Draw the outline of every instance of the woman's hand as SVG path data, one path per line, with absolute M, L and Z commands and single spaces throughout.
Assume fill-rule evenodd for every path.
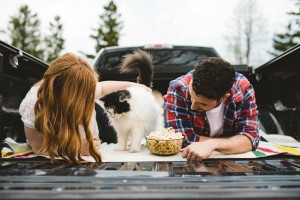
M 81 140 L 82 143 L 81 154 L 85 156 L 90 156 L 89 148 L 89 144 L 87 140 L 85 139 L 87 138 L 82 138 L 82 142 Z M 96 147 L 98 149 L 100 148 L 101 142 L 100 138 L 98 137 L 94 137 L 93 139 L 93 143 Z
M 99 137 L 94 137 L 94 144 L 99 150 L 101 143 L 101 141 Z

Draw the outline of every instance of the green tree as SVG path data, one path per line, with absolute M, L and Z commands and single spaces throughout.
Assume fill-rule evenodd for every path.
M 27 5 L 24 5 L 20 7 L 19 12 L 18 14 L 10 17 L 10 19 L 8 28 L 9 36 L 11 39 L 11 44 L 16 47 L 38 58 L 42 59 L 43 57 L 43 51 L 41 47 L 40 21 L 36 13 L 32 13 Z
M 94 55 L 92 54 L 84 54 L 89 58 L 93 59 L 100 49 L 111 46 L 118 46 L 119 36 L 120 38 L 120 33 L 123 27 L 123 22 L 120 20 L 121 14 L 118 13 L 117 8 L 113 1 L 110 1 L 107 6 L 104 6 L 104 11 L 105 11 L 103 15 L 100 15 L 100 19 L 99 28 L 95 29 L 92 30 L 95 31 L 95 34 L 90 35 L 90 39 L 91 38 L 96 41 L 95 49 L 96 53 Z
M 47 36 L 45 38 L 45 45 L 46 47 L 44 53 L 44 61 L 48 62 L 48 63 L 52 62 L 55 58 L 59 56 L 60 53 L 64 48 L 65 39 L 63 37 L 63 25 L 60 20 L 61 19 L 59 16 L 55 16 L 53 22 L 50 22 L 50 26 L 49 29 L 51 33 Z
M 281 34 L 275 34 L 274 38 L 273 39 L 273 44 L 274 52 L 271 52 L 271 54 L 276 56 L 287 50 L 292 47 L 300 43 L 300 0 L 297 0 L 299 1 L 295 3 L 297 7 L 296 10 L 297 11 L 288 12 L 287 14 L 291 16 L 292 18 L 290 22 L 288 23 L 286 32 Z
M 37 13 L 32 13 L 27 5 L 21 6 L 17 15 L 11 16 L 8 26 L 8 34 L 11 41 L 10 43 L 14 46 L 29 54 L 42 60 L 48 62 L 50 62 L 59 55 L 59 53 L 63 50 L 65 41 L 62 35 L 63 33 L 63 26 L 61 22 L 59 16 L 55 16 L 53 22 L 50 22 L 49 31 L 49 36 L 42 37 L 40 26 L 41 22 L 38 17 Z

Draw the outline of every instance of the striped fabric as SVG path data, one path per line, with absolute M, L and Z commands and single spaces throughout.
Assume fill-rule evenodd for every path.
M 300 156 L 300 143 L 296 141 L 287 143 L 285 146 L 274 143 L 267 142 L 261 141 L 258 147 L 255 151 L 251 151 L 241 154 L 233 154 L 227 155 L 217 152 L 213 152 L 211 156 L 207 159 L 218 159 L 222 158 L 229 159 L 236 159 L 259 158 L 273 156 L 281 154 L 285 154 L 289 155 Z M 115 151 L 116 144 L 113 143 L 109 144 L 105 143 L 101 145 L 100 150 L 103 157 L 103 162 L 125 162 L 148 161 L 185 161 L 185 159 L 181 157 L 181 153 L 171 156 L 159 156 L 151 154 L 145 146 L 140 152 L 133 154 L 127 151 Z M 6 138 L 4 142 L 5 146 L 1 152 L 2 158 L 31 158 L 35 157 L 40 156 L 33 153 L 30 146 L 25 143 L 18 143 L 10 138 Z M 91 156 L 84 156 L 83 158 L 87 161 L 91 162 L 95 162 Z
M 184 146 L 187 146 L 193 142 L 196 142 L 200 140 L 200 136 L 209 136 L 210 132 L 210 129 L 207 117 L 205 113 L 199 113 L 191 110 L 191 98 L 188 90 L 188 86 L 191 81 L 193 70 L 187 74 L 172 81 L 171 82 L 167 93 L 164 97 L 164 106 L 166 113 L 166 127 L 173 127 L 178 132 L 182 132 L 185 137 Z M 259 143 L 259 131 L 257 119 L 257 114 L 258 114 L 254 91 L 252 86 L 245 76 L 236 72 L 235 75 L 235 82 L 230 92 L 231 96 L 225 100 L 225 105 L 223 123 L 223 132 L 222 136 L 226 137 L 238 134 L 244 135 L 250 139 L 254 150 L 256 149 Z
M 26 143 L 18 143 L 11 138 L 10 139 L 9 137 L 4 140 L 4 145 L 1 151 L 1 157 L 4 158 L 26 158 L 35 157 L 38 155 L 35 155 L 30 146 Z

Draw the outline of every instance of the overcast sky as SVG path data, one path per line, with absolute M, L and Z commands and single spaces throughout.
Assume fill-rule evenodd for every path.
M 233 29 L 235 8 L 239 1 L 244 0 L 115 0 L 119 12 L 124 25 L 119 43 L 120 46 L 128 46 L 150 44 L 165 43 L 179 45 L 207 46 L 214 47 L 221 56 L 235 64 L 232 55 L 228 46 L 228 41 L 227 37 L 231 35 Z M 6 30 L 10 16 L 16 15 L 21 5 L 27 4 L 33 13 L 37 13 L 42 23 L 42 33 L 46 33 L 49 22 L 53 20 L 54 16 L 59 15 L 64 26 L 65 51 L 77 53 L 80 51 L 87 53 L 94 53 L 95 42 L 88 36 L 93 33 L 92 28 L 98 28 L 97 24 L 100 22 L 99 15 L 103 13 L 103 6 L 110 2 L 107 0 L 0 0 L 0 29 Z M 290 18 L 286 13 L 294 9 L 295 5 L 294 0 L 257 0 L 257 6 L 261 14 L 261 18 L 264 23 L 261 34 L 263 39 L 258 42 L 253 51 L 252 65 L 260 65 L 272 58 L 266 51 L 272 50 L 272 39 L 274 33 L 281 33 L 285 31 L 285 28 Z M 1 38 L 7 39 L 4 34 Z

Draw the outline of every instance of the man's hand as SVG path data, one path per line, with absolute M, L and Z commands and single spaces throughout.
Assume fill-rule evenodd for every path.
M 251 142 L 246 136 L 242 135 L 234 135 L 234 136 L 223 138 L 212 138 L 201 136 L 201 138 L 200 142 L 195 142 L 184 148 L 179 151 L 182 153 L 182 158 L 187 158 L 188 161 L 200 161 L 207 158 L 211 155 L 213 151 L 217 151 L 222 153 L 225 154 L 231 154 L 244 153 L 252 150 L 252 144 Z
M 184 148 L 179 151 L 182 153 L 182 157 L 187 159 L 189 161 L 200 161 L 209 157 L 215 149 L 215 146 L 213 140 L 206 140 L 202 142 L 195 142 Z

